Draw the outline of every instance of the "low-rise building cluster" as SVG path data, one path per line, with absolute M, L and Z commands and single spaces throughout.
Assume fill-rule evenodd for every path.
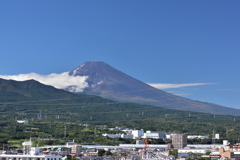
M 0 160 L 63 160 L 75 158 L 81 160 L 95 159 L 126 160 L 156 159 L 163 160 L 186 160 L 190 158 L 194 159 L 203 158 L 209 158 L 213 160 L 217 159 L 221 160 L 240 159 L 240 144 L 230 144 L 225 139 L 224 144 L 220 145 L 213 144 L 209 145 L 187 145 L 186 140 L 187 136 L 178 134 L 173 136 L 173 142 L 171 145 L 172 147 L 168 148 L 168 145 L 161 145 L 166 147 L 163 149 L 158 145 L 136 144 L 136 145 L 126 147 L 122 146 L 116 147 L 118 146 L 84 146 L 74 143 L 70 143 L 70 142 L 63 146 L 48 146 L 45 148 L 52 148 L 51 150 L 47 150 L 42 147 L 32 147 L 32 141 L 22 143 L 23 146 L 22 153 L 20 153 L 17 151 L 2 151 L 0 155 Z
M 146 131 L 145 134 L 143 129 L 139 130 L 133 130 L 128 128 L 124 128 L 116 127 L 114 128 L 109 128 L 109 130 L 116 131 L 121 131 L 121 133 L 112 134 L 106 133 L 102 134 L 103 136 L 107 136 L 111 138 L 121 138 L 138 139 L 142 139 L 140 138 L 147 139 L 145 138 L 157 139 L 161 138 L 162 139 L 172 139 L 175 134 L 176 136 L 176 133 L 168 133 L 165 131 Z M 209 136 L 205 135 L 189 135 L 185 138 L 190 139 L 209 139 Z M 219 134 L 215 134 L 215 139 L 219 139 L 220 138 Z

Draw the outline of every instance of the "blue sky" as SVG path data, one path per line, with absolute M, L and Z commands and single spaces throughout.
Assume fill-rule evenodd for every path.
M 74 0 L 70 1 L 56 0 L 47 1 L 33 0 L 18 1 L 0 1 L 0 50 L 1 56 L 0 75 L 12 75 L 34 73 L 45 75 L 70 71 L 86 61 L 103 61 L 133 77 L 147 83 L 160 83 L 175 84 L 210 83 L 203 85 L 165 89 L 163 90 L 191 99 L 209 102 L 240 109 L 240 86 L 239 82 L 240 74 L 239 68 L 240 50 L 240 23 L 239 19 L 240 11 L 240 1 L 236 0 L 229 1 L 223 0 L 208 1 L 178 0 L 155 0 L 149 1 L 138 0 L 132 1 L 124 0 L 118 1 L 106 0 L 98 1 Z

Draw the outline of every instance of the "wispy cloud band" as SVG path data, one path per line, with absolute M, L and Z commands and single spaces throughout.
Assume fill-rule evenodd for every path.
M 147 83 L 151 86 L 159 89 L 169 89 L 174 88 L 187 87 L 194 86 L 207 85 L 211 83 L 191 83 L 179 84 L 175 84 L 161 83 Z

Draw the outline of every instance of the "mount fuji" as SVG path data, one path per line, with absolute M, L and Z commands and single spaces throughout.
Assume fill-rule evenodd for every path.
M 85 63 L 73 70 L 74 71 L 69 72 L 69 76 L 73 76 L 75 77 L 80 76 L 84 76 L 89 77 L 85 80 L 88 84 L 88 87 L 84 89 L 83 93 L 93 95 L 97 95 L 106 98 L 118 101 L 132 102 L 135 103 L 154 105 L 160 107 L 171 109 L 193 111 L 225 115 L 240 115 L 240 110 L 209 103 L 196 101 L 185 98 L 168 93 L 153 87 L 130 76 L 118 70 L 103 62 L 85 62 Z M 66 87 L 66 90 L 74 91 L 74 86 Z

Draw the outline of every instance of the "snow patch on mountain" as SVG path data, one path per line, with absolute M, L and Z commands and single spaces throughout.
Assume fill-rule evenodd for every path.
M 72 76 L 76 76 L 77 71 L 81 69 L 85 64 L 83 64 L 77 68 L 76 69 L 72 71 Z M 69 72 L 68 71 L 68 73 L 69 73 Z

